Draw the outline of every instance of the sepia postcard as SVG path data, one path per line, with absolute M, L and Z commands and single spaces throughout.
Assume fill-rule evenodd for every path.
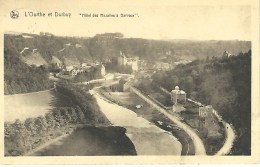
M 0 116 L 1 120 L 0 164 L 163 164 L 260 164 L 259 74 L 259 0 L 186 0 L 182 1 L 174 0 L 75 0 L 53 1 L 49 0 L 35 1 L 31 0 L 9 1 L 0 0 L 0 16 L 1 84 Z

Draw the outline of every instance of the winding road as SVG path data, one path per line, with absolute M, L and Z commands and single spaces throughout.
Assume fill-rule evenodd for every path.
M 186 124 L 182 122 L 176 117 L 173 115 L 169 113 L 164 109 L 152 101 L 151 101 L 157 109 L 159 111 L 169 118 L 170 119 L 178 126 L 182 129 L 190 136 L 194 143 L 195 151 L 195 155 L 206 155 L 205 147 L 201 139 L 200 138 L 193 129 Z M 218 120 L 222 122 L 225 128 L 226 136 L 225 142 L 221 149 L 214 155 L 218 155 L 216 156 L 224 155 L 228 154 L 230 152 L 233 145 L 233 143 L 236 137 L 235 134 L 235 132 L 231 126 L 222 119 L 220 115 L 219 116 L 216 110 L 214 113 L 218 119 Z M 95 92 L 95 97 L 98 99 L 103 99 L 96 93 Z M 198 102 L 188 99 L 189 100 L 200 105 L 202 104 Z M 118 106 L 119 107 L 123 108 L 124 107 Z M 116 105 L 118 104 L 113 104 Z
M 229 154 L 231 150 L 236 137 L 235 132 L 231 125 L 224 121 L 223 120 L 221 116 L 220 116 L 216 110 L 213 111 L 215 112 L 213 112 L 219 121 L 220 123 L 221 121 L 225 129 L 226 137 L 224 145 L 222 147 L 215 155 L 219 156 Z M 199 105 L 203 105 L 199 102 L 195 101 L 191 99 L 186 99 L 189 101 Z
M 219 155 L 224 155 L 229 154 L 231 150 L 236 137 L 235 132 L 231 125 L 222 120 L 221 116 L 219 115 L 218 114 L 216 110 L 215 112 L 214 112 L 219 121 L 223 121 L 222 122 L 225 128 L 226 136 L 225 142 L 221 149 L 214 155 L 216 155 L 221 156 Z
M 168 112 L 163 108 L 148 98 L 135 88 L 133 87 L 131 87 L 132 91 L 136 92 L 140 96 L 146 97 L 143 99 L 148 102 L 148 103 L 153 105 L 158 111 L 162 113 L 175 123 L 178 127 L 184 130 L 190 137 L 193 140 L 195 149 L 195 155 L 206 155 L 205 147 L 201 139 L 200 138 L 194 131 L 191 127 L 184 123 L 180 121 L 177 117 L 173 115 Z

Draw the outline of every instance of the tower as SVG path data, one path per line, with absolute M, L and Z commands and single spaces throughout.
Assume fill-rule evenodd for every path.
M 173 108 L 174 112 L 176 107 L 177 108 L 178 107 L 178 103 L 181 102 L 186 102 L 186 95 L 185 91 L 181 90 L 180 90 L 178 86 L 175 86 L 175 89 L 171 91 L 171 99 L 173 103 Z

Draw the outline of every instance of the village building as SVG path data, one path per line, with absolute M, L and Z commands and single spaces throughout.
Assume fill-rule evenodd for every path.
M 181 105 L 179 105 L 180 101 L 182 104 L 182 102 L 186 102 L 186 95 L 185 91 L 181 90 L 180 90 L 178 86 L 175 86 L 175 89 L 171 91 L 171 99 L 173 103 L 172 111 L 175 112 L 180 112 L 186 109 Z
M 120 54 L 118 58 L 118 65 L 125 66 L 127 62 L 127 59 L 125 55 L 121 50 L 120 53 Z
M 82 48 L 82 45 L 78 44 L 75 44 L 75 47 L 78 48 Z
M 168 71 L 166 70 L 171 70 L 173 67 L 170 63 L 158 62 L 157 61 L 153 67 L 159 70 Z
M 76 76 L 78 73 L 76 69 L 71 69 L 73 70 L 69 71 L 69 74 L 72 76 Z
M 228 51 L 224 51 L 223 56 L 224 57 L 225 57 L 229 58 L 231 55 Z
M 81 65 L 79 65 L 83 68 L 88 67 L 88 64 L 86 63 L 81 63 Z
M 66 66 L 65 69 L 65 71 L 70 71 L 74 69 L 74 68 L 71 64 L 70 66 Z
M 100 72 L 102 77 L 104 77 L 106 74 L 106 70 L 104 65 L 102 63 Z
M 173 102 L 173 104 L 178 104 L 178 102 L 186 102 L 186 92 L 182 90 L 180 90 L 178 86 L 175 86 L 175 89 L 171 91 L 171 99 Z
M 36 53 L 38 51 L 35 47 L 35 49 L 33 49 L 33 53 Z
M 209 112 L 212 112 L 213 114 L 213 107 L 210 105 L 206 106 L 200 106 L 199 109 L 199 116 L 202 117 L 207 117 Z
M 134 72 L 138 71 L 139 57 L 136 56 L 136 57 L 127 58 L 123 52 L 121 51 L 120 50 L 120 54 L 117 61 L 118 61 L 118 65 L 122 66 L 126 66 L 126 65 L 130 66 L 133 72 Z

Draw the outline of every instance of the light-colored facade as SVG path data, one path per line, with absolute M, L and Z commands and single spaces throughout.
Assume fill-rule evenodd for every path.
M 224 51 L 223 55 L 224 57 L 228 57 L 228 59 L 231 55 L 228 51 Z
M 118 64 L 122 66 L 125 66 L 127 63 L 127 59 L 125 55 L 121 50 L 120 53 L 120 54 L 118 58 Z
M 162 62 L 157 62 L 154 66 L 154 68 L 161 70 L 166 70 L 164 71 L 168 70 L 171 70 L 173 67 L 171 64 Z
M 106 70 L 104 65 L 102 63 L 101 68 L 101 76 L 105 76 L 106 74 Z
M 178 104 L 179 100 L 180 101 L 186 102 L 186 92 L 182 90 L 180 90 L 178 86 L 175 86 L 175 89 L 171 91 L 171 98 L 173 102 L 175 105 Z
M 138 69 L 139 65 L 138 67 L 139 62 L 138 64 L 139 60 L 139 57 L 129 58 L 128 59 L 122 51 L 120 51 L 120 54 L 118 58 L 118 65 L 124 66 L 129 65 L 127 66 L 131 66 L 131 67 L 134 72 L 138 71 L 139 67 Z

